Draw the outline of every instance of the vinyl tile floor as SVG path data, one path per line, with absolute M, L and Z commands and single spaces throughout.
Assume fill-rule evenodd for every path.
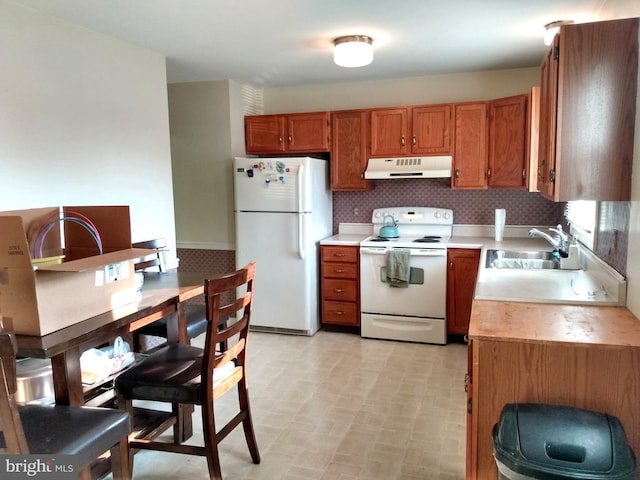
M 258 465 L 252 463 L 240 426 L 218 445 L 224 480 L 318 480 L 393 479 L 414 480 L 421 479 L 462 480 L 465 476 L 466 404 L 464 381 L 467 366 L 467 348 L 464 344 L 431 345 L 360 338 L 355 334 L 322 330 L 312 337 L 253 332 L 249 335 L 249 385 L 252 413 L 261 459 Z M 162 479 L 195 480 L 208 478 L 206 458 L 161 452 L 141 451 L 134 456 L 133 479 L 138 480 L 158 480 Z M 215 405 L 218 425 L 235 415 L 237 396 L 232 390 L 219 400 Z M 194 436 L 187 442 L 196 444 L 202 441 L 200 411 L 197 407 L 194 416 Z

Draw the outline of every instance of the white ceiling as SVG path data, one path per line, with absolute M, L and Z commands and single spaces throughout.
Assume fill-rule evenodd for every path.
M 167 59 L 167 74 L 169 83 L 229 79 L 261 87 L 273 87 L 369 80 L 461 72 L 538 66 L 546 50 L 542 40 L 545 24 L 556 20 L 571 19 L 578 23 L 597 20 L 602 0 L 209 0 L 9 0 L 16 3 L 163 54 Z M 332 62 L 332 38 L 354 34 L 369 35 L 374 39 L 375 57 L 372 65 L 354 69 L 338 67 Z

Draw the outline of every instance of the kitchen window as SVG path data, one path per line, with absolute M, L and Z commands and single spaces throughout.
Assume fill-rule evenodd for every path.
M 598 211 L 598 203 L 595 201 L 582 201 L 568 201 L 565 208 L 565 216 L 570 226 L 570 232 L 577 240 L 593 251 L 596 240 L 596 230 Z

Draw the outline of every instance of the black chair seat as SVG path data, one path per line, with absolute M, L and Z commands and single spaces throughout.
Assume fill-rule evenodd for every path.
M 109 447 L 116 444 L 129 433 L 129 415 L 125 412 L 114 409 L 83 407 L 28 405 L 18 408 L 30 452 L 41 454 L 67 454 L 75 456 L 75 461 L 80 465 L 88 464 L 105 452 Z
M 126 398 L 134 398 L 142 400 L 152 400 L 164 402 L 171 402 L 195 404 L 200 404 L 200 377 L 202 366 L 203 349 L 183 344 L 171 344 L 150 355 L 134 367 L 120 374 L 115 380 L 116 390 Z
M 207 323 L 206 314 L 204 305 L 196 304 L 189 304 L 186 306 L 187 322 L 187 335 L 190 340 L 206 332 Z M 167 338 L 167 325 L 168 317 L 165 317 L 140 329 L 135 333 L 146 335 Z

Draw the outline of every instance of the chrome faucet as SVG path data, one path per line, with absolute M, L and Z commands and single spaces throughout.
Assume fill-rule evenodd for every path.
M 530 229 L 528 233 L 530 237 L 539 237 L 544 239 L 554 247 L 554 250 L 557 250 L 561 257 L 568 257 L 568 250 L 569 236 L 562 230 L 562 225 L 558 224 L 556 228 L 548 229 L 556 234 L 552 238 L 550 235 L 535 228 Z

